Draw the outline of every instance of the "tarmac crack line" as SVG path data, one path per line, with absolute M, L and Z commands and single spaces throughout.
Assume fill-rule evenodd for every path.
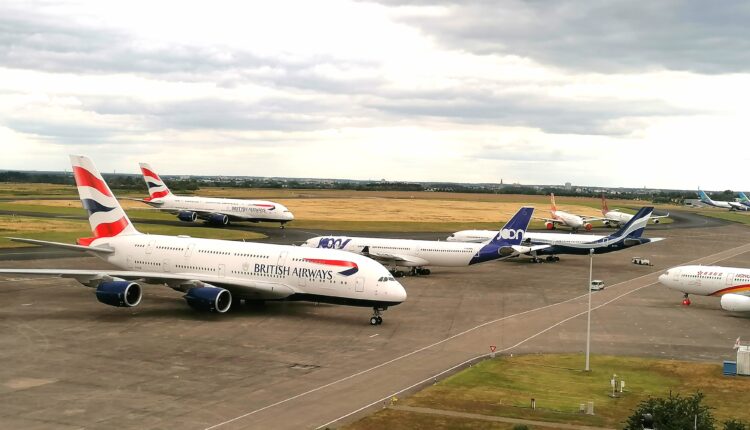
M 262 407 L 214 425 L 205 428 L 204 430 L 212 430 L 248 417 L 272 408 L 281 405 L 371 372 L 439 345 L 487 326 L 509 319 L 558 306 L 586 297 L 588 293 L 559 302 L 521 312 L 486 322 L 400 356 L 363 370 L 276 402 Z M 489 355 L 489 352 L 465 361 L 419 382 L 380 399 L 318 427 L 321 428 L 341 420 L 401 393 L 445 374 L 468 363 Z M 746 244 L 727 250 L 721 251 L 712 255 L 695 259 L 682 264 L 691 264 L 703 260 L 715 258 L 719 261 L 731 257 L 733 253 L 740 254 L 748 251 L 750 244 Z M 501 350 L 504 352 L 511 348 L 517 347 L 529 340 L 534 338 L 586 312 L 583 312 L 567 318 L 512 346 Z M 640 289 L 656 284 L 656 281 L 623 294 L 593 308 L 595 310 Z M 610 286 L 610 289 L 623 284 L 641 279 L 663 271 L 657 270 Z M 729 253 L 729 256 L 722 256 Z

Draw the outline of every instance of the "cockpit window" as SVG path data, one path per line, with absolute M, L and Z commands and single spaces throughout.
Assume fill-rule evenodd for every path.
M 378 280 L 378 282 L 382 282 L 395 281 L 395 278 L 391 277 L 380 277 Z

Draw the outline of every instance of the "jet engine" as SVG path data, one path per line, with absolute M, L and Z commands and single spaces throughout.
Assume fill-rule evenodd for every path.
M 549 221 L 545 222 L 545 228 L 548 230 L 553 230 L 555 227 L 554 223 Z
M 225 313 L 231 308 L 232 298 L 230 291 L 226 289 L 210 286 L 198 287 L 190 289 L 184 296 L 189 306 L 197 310 L 210 312 Z
M 187 222 L 192 222 L 196 221 L 197 217 L 197 213 L 192 211 L 180 211 L 177 216 L 179 220 Z
M 208 217 L 208 221 L 211 223 L 220 225 L 225 226 L 229 224 L 229 219 L 227 215 L 223 214 L 212 214 Z
M 138 283 L 122 280 L 110 281 L 102 282 L 97 286 L 96 293 L 97 300 L 110 306 L 123 307 L 132 307 L 136 306 L 140 303 L 142 296 L 142 289 Z
M 603 223 L 605 227 L 611 227 L 611 224 L 609 220 L 604 220 Z
M 591 231 L 593 227 L 594 226 L 590 223 L 585 223 L 584 226 L 583 226 L 586 231 Z
M 750 297 L 738 294 L 726 294 L 721 297 L 721 307 L 725 310 L 733 312 L 750 312 Z

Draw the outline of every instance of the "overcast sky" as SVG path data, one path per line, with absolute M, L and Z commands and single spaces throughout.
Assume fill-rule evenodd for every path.
M 0 8 L 0 169 L 69 170 L 67 153 L 89 154 L 103 171 L 136 172 L 138 161 L 146 161 L 163 174 L 214 174 L 435 181 L 547 183 L 749 190 L 750 48 L 750 3 L 743 1 L 604 1 L 386 1 L 212 2 L 164 1 L 4 1 Z

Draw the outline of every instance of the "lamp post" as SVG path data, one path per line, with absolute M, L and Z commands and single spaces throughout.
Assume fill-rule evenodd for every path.
M 587 324 L 586 351 L 585 366 L 585 371 L 590 371 L 590 343 L 591 321 L 591 286 L 593 266 L 593 261 L 594 249 L 590 249 L 590 269 L 589 273 L 588 294 L 588 301 Z

